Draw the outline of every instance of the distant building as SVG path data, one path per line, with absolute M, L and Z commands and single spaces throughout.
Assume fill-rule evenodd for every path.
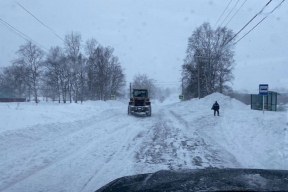
M 9 95 L 5 94 L 0 90 L 0 102 L 24 102 L 27 100 L 24 98 L 14 98 Z

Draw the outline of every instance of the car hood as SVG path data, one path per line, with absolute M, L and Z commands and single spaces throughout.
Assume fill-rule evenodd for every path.
M 226 169 L 211 168 L 207 169 L 185 170 L 174 171 L 164 170 L 153 173 L 141 174 L 119 178 L 98 189 L 97 192 L 112 191 L 163 191 L 228 191 L 226 190 L 241 191 L 245 190 L 254 191 L 286 191 L 288 188 L 288 170 L 275 170 L 253 169 Z

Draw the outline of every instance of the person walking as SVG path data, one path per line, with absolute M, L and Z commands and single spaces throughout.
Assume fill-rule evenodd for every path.
M 216 115 L 216 111 L 218 116 L 219 116 L 219 112 L 220 106 L 216 100 L 211 109 L 212 110 L 214 110 L 214 116 Z

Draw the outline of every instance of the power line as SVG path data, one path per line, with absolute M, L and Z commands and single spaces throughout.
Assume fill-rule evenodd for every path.
M 161 82 L 156 81 L 156 83 L 170 83 L 181 82 L 179 81 L 159 81 Z
M 245 0 L 243 3 L 236 12 L 226 24 L 225 27 L 226 27 L 235 16 L 243 6 L 246 2 L 248 0 Z
M 26 39 L 24 40 L 29 40 L 27 39 L 25 38 L 27 37 L 24 37 L 19 33 L 15 30 L 14 30 L 10 27 L 8 26 L 10 25 L 5 24 L 5 23 L 1 18 L 0 20 L 0 24 L 1 24 L 5 27 L 9 29 L 9 30 L 13 32 L 20 37 Z
M 60 37 L 55 31 L 56 30 L 54 30 L 46 25 L 35 16 L 20 4 L 17 2 L 16 2 L 18 5 L 28 13 L 40 23 L 48 29 L 53 32 L 54 35 L 56 36 L 65 43 L 65 40 Z
M 246 28 L 258 15 L 262 13 L 265 8 L 270 4 L 272 0 L 268 0 L 270 1 L 259 11 L 261 12 L 259 12 L 246 24 L 245 25 L 245 26 L 240 29 L 228 42 L 223 45 L 226 45 L 230 42 L 243 30 L 245 29 L 243 28 Z
M 48 49 L 35 41 L 26 35 L 22 32 L 17 29 L 2 19 L 0 17 L 0 20 L 2 24 L 3 25 L 11 31 L 12 31 L 22 38 L 26 40 L 26 41 L 30 41 L 39 46 L 48 51 Z
M 281 6 L 281 4 L 286 0 L 282 0 L 282 2 L 275 7 L 272 11 L 267 14 L 269 15 L 267 15 L 259 22 L 251 29 L 237 41 L 234 43 L 234 45 L 240 41 L 241 40 L 253 30 L 255 29 L 253 28 L 255 28 L 263 21 L 272 13 L 279 7 Z
M 33 40 L 26 35 L 20 31 L 18 30 L 14 27 L 2 19 L 0 19 L 0 20 L 4 26 L 5 26 L 16 33 L 20 35 L 20 37 L 24 38 L 26 40 L 31 41 Z
M 237 5 L 239 1 L 240 0 L 238 0 L 234 6 L 231 10 L 226 17 L 222 22 L 220 25 L 220 26 L 224 23 L 231 13 L 235 8 Z
M 158 84 L 163 83 L 178 83 L 182 81 L 176 81 L 178 80 L 174 81 L 157 81 L 154 83 L 160 83 Z
M 182 83 L 180 81 L 176 83 L 155 83 L 153 84 L 164 85 L 176 85 Z
M 225 12 L 229 6 L 232 1 L 233 0 L 230 0 L 230 1 L 226 7 L 217 21 L 214 26 L 214 29 L 215 27 Z

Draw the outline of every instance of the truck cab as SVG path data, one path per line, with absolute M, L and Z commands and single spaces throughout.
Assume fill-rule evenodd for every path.
M 131 95 L 131 96 L 128 107 L 128 115 L 135 114 L 135 113 L 142 114 L 146 114 L 147 116 L 151 116 L 152 112 L 151 103 L 149 98 L 148 91 L 147 89 L 133 89 Z

